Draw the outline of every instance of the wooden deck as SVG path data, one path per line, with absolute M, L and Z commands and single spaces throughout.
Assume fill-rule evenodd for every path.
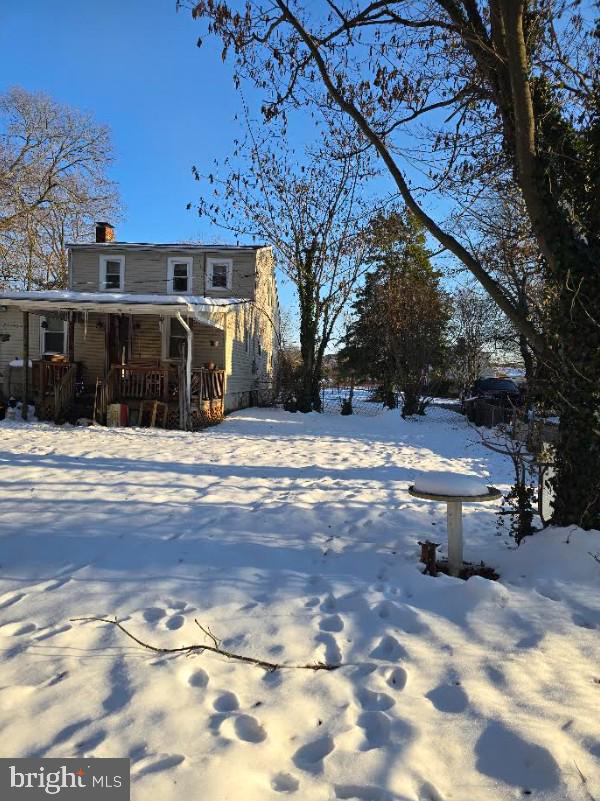
M 182 391 L 185 371 L 183 367 L 168 365 L 128 365 L 113 365 L 101 389 L 97 408 L 99 419 L 105 422 L 109 404 L 118 403 L 125 403 L 133 410 L 139 410 L 142 401 L 159 401 L 168 405 L 169 409 L 168 418 L 169 427 L 178 428 L 180 423 L 180 396 Z M 191 397 L 192 415 L 197 426 L 219 421 L 223 416 L 224 386 L 224 370 L 200 368 L 193 368 L 191 379 Z
M 124 403 L 133 411 L 138 411 L 143 401 L 160 401 L 168 406 L 167 422 L 169 427 L 178 428 L 180 424 L 180 396 L 185 386 L 185 369 L 177 365 L 160 363 L 115 365 L 110 369 L 105 379 L 99 379 L 96 394 L 87 394 L 81 399 L 77 396 L 79 364 L 65 360 L 59 361 L 38 360 L 31 363 L 30 380 L 30 396 L 35 403 L 39 419 L 63 422 L 73 408 L 78 408 L 81 416 L 91 417 L 95 414 L 97 422 L 106 423 L 108 406 L 114 403 Z M 201 368 L 192 368 L 191 395 L 192 418 L 196 427 L 220 421 L 223 416 L 224 386 L 224 370 Z

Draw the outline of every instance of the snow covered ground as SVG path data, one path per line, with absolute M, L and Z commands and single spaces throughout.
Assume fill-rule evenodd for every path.
M 484 449 L 457 414 L 433 407 L 425 419 L 403 423 L 398 413 L 386 412 L 375 418 L 288 414 L 273 410 L 246 410 L 204 433 L 62 428 L 38 424 L 0 423 L 0 756 L 130 756 L 134 801 L 273 801 L 287 797 L 311 801 L 488 801 L 529 797 L 555 800 L 600 798 L 600 562 L 600 534 L 558 529 L 525 541 L 519 550 L 495 528 L 494 504 L 465 504 L 465 556 L 497 567 L 501 582 L 423 576 L 420 571 L 418 539 L 445 541 L 444 505 L 410 498 L 406 488 L 419 471 L 442 470 L 475 474 L 504 488 L 511 478 L 508 462 Z M 206 653 L 191 657 L 162 656 L 142 650 L 109 625 L 69 622 L 70 617 L 117 614 L 137 636 L 163 647 L 203 641 L 193 618 L 210 627 L 229 649 L 281 662 L 342 661 L 334 673 L 284 670 L 271 673 Z

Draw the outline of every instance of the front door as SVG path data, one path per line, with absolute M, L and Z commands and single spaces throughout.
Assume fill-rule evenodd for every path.
M 130 355 L 131 328 L 130 317 L 127 315 L 120 315 L 112 314 L 108 315 L 107 332 L 107 345 L 106 350 L 109 362 L 108 367 L 125 364 L 129 361 Z

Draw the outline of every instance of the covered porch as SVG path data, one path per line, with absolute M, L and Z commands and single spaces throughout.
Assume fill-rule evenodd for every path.
M 225 388 L 224 348 L 226 300 L 170 295 L 128 295 L 117 293 L 46 292 L 2 293 L 0 304 L 19 310 L 22 321 L 22 354 L 9 365 L 8 382 L 11 396 L 34 403 L 38 419 L 62 420 L 85 417 L 105 424 L 109 419 L 109 408 L 115 404 L 126 405 L 130 424 L 145 424 L 148 402 L 160 404 L 159 424 L 189 430 L 222 419 Z M 35 315 L 43 323 L 58 316 L 64 327 L 63 353 L 43 353 L 44 347 L 32 348 L 31 331 L 37 329 L 29 318 Z M 51 328 L 59 329 L 54 321 Z M 27 414 L 25 402 L 22 413 Z

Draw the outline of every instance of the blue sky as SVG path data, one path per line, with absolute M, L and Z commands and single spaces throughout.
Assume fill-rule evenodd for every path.
M 202 29 L 186 9 L 177 13 L 174 0 L 19 0 L 0 0 L 0 92 L 16 84 L 32 91 L 43 91 L 57 100 L 92 113 L 97 120 L 110 126 L 116 158 L 110 175 L 118 182 L 126 216 L 117 226 L 118 240 L 161 242 L 194 240 L 232 242 L 231 236 L 199 219 L 196 212 L 185 208 L 198 197 L 199 187 L 192 177 L 191 167 L 196 164 L 201 172 L 209 172 L 215 162 L 231 154 L 240 124 L 234 118 L 241 109 L 241 100 L 233 86 L 231 63 L 222 64 L 219 41 L 205 35 L 202 48 L 195 46 Z M 280 298 L 284 307 L 294 307 L 292 286 L 279 276 Z M 308 117 L 296 121 L 294 128 L 296 139 L 315 135 Z M 258 116 L 261 97 L 244 88 L 254 116 Z M 392 185 L 386 174 L 373 187 L 384 196 Z
M 231 65 L 222 65 L 218 41 L 207 36 L 201 49 L 195 45 L 201 29 L 187 11 L 176 12 L 174 0 L 50 0 L 0 0 L 0 92 L 16 84 L 32 91 L 44 91 L 57 100 L 92 113 L 97 120 L 110 126 L 116 159 L 110 174 L 118 183 L 125 208 L 125 219 L 118 224 L 117 237 L 127 241 L 232 241 L 226 234 L 201 221 L 194 211 L 186 211 L 186 204 L 198 197 L 198 185 L 190 173 L 193 164 L 207 171 L 215 159 L 221 159 L 229 154 L 240 125 L 234 119 L 241 105 L 231 79 Z M 280 294 L 285 306 L 291 302 L 291 289 L 280 280 Z
M 119 227 L 119 238 L 134 241 L 176 241 L 207 235 L 196 215 L 184 208 L 198 193 L 191 172 L 192 163 L 207 163 L 227 153 L 234 134 L 234 116 L 239 104 L 228 71 L 221 66 L 213 40 L 201 49 L 194 46 L 200 29 L 185 12 L 175 12 L 175 0 L 145 0 L 141 2 L 107 0 L 101 4 L 87 0 L 31 0 L 0 4 L 0 60 L 3 89 L 16 84 L 31 90 L 43 90 L 58 100 L 86 110 L 111 127 L 116 159 L 112 174 L 119 183 L 127 218 Z

